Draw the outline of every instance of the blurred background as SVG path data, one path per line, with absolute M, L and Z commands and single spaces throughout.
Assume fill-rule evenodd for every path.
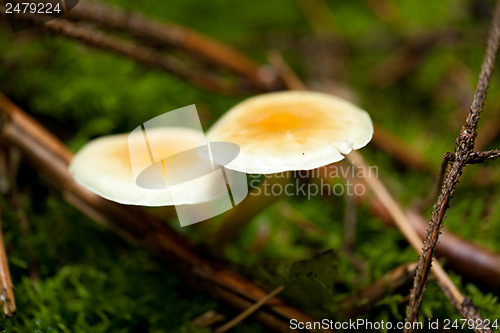
M 378 166 L 379 177 L 404 207 L 414 206 L 431 193 L 443 154 L 454 149 L 454 143 L 468 111 L 483 57 L 494 3 L 488 0 L 373 0 L 351 1 L 327 0 L 287 0 L 234 2 L 190 0 L 146 1 L 117 0 L 102 2 L 157 22 L 174 22 L 226 43 L 259 63 L 262 77 L 276 75 L 269 61 L 281 56 L 309 88 L 347 98 L 368 111 L 384 136 L 361 150 L 370 164 Z M 210 328 L 199 328 L 192 319 L 212 309 L 231 319 L 237 312 L 187 284 L 168 267 L 96 223 L 73 208 L 21 156 L 15 179 L 16 197 L 7 186 L 0 187 L 4 237 L 15 289 L 18 312 L 12 319 L 0 318 L 0 328 L 10 332 L 210 332 Z M 0 91 L 35 118 L 76 152 L 83 144 L 96 137 L 116 133 L 126 133 L 154 116 L 195 103 L 205 130 L 235 103 L 264 90 L 196 58 L 196 54 L 185 56 L 175 47 L 154 46 L 191 68 L 195 74 L 220 73 L 225 86 L 232 88 L 230 94 L 206 89 L 176 75 L 38 27 L 14 33 L 4 19 L 0 23 Z M 343 318 L 340 302 L 355 295 L 395 267 L 419 260 L 416 253 L 409 247 L 399 231 L 376 217 L 366 203 L 353 203 L 344 197 L 317 196 L 311 200 L 300 196 L 284 198 L 257 216 L 228 248 L 226 254 L 231 266 L 264 287 L 290 286 L 282 296 L 298 308 L 317 317 Z M 468 241 L 500 252 L 500 171 L 496 162 L 467 167 L 446 216 L 445 226 Z M 477 148 L 486 150 L 500 146 L 500 95 L 499 76 L 493 76 L 477 140 Z M 472 298 L 485 318 L 500 318 L 498 289 L 467 278 L 452 269 L 448 273 L 463 292 Z M 375 320 L 404 320 L 408 291 L 390 293 L 359 316 Z M 420 315 L 424 318 L 459 318 L 434 281 L 429 284 Z M 311 282 L 290 273 L 295 260 L 312 259 L 312 270 L 326 271 L 328 284 L 321 296 L 306 292 Z M 202 240 L 205 226 L 180 228 L 174 219 L 167 222 L 197 243 Z M 267 332 L 260 325 L 249 319 L 236 327 L 233 332 Z M 345 232 L 353 211 L 356 223 L 354 233 Z M 387 143 L 397 141 L 405 154 L 387 148 Z M 429 219 L 432 204 L 422 207 L 422 213 Z M 314 254 L 330 249 L 334 249 L 314 262 Z M 312 225 L 312 232 L 305 232 L 303 224 Z M 278 81 L 270 89 L 283 88 Z M 109 32 L 121 38 L 121 33 Z

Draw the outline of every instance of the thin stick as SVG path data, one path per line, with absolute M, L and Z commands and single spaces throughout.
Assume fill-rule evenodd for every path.
M 14 295 L 14 288 L 11 277 L 6 253 L 5 246 L 2 229 L 2 209 L 0 205 L 0 287 L 1 289 L 0 300 L 2 304 L 2 308 L 3 312 L 6 316 L 11 317 L 16 311 L 16 307 Z
M 198 327 L 203 328 L 211 326 L 220 321 L 225 320 L 225 316 L 212 309 L 198 316 L 191 321 L 194 325 Z
M 450 30 L 440 30 L 418 36 L 407 40 L 404 44 L 397 48 L 394 52 L 384 59 L 371 70 L 371 82 L 380 88 L 385 88 L 389 87 L 418 68 L 425 55 L 434 49 L 436 45 L 441 45 L 451 40 L 452 41 L 457 39 L 457 32 Z
M 191 54 L 220 67 L 227 68 L 233 72 L 248 78 L 255 87 L 262 90 L 274 90 L 280 87 L 280 78 L 271 71 L 267 71 L 258 64 L 237 50 L 227 45 L 207 36 L 188 28 L 172 22 L 166 22 L 162 23 L 153 21 L 139 14 L 126 12 L 108 5 L 83 1 L 68 13 L 68 17 L 88 21 L 96 22 L 101 25 L 125 32 L 144 42 L 151 41 L 158 45 L 171 46 L 188 51 Z
M 467 158 L 466 164 L 473 164 L 484 163 L 485 161 L 500 158 L 500 150 L 496 150 L 485 151 L 481 151 L 471 152 Z M 453 154 L 449 153 L 449 157 L 450 161 L 454 162 L 456 160 L 456 156 Z
M 43 27 L 52 32 L 58 33 L 64 36 L 79 40 L 89 45 L 99 48 L 131 58 L 144 65 L 161 69 L 171 73 L 181 78 L 186 79 L 203 88 L 225 94 L 234 94 L 235 92 L 231 86 L 224 85 L 221 81 L 210 75 L 197 71 L 192 71 L 175 58 L 159 52 L 150 48 L 114 37 L 106 35 L 89 27 L 82 26 L 59 19 L 55 19 L 44 24 Z
M 289 321 L 281 321 L 275 320 L 269 312 L 268 312 L 261 309 L 255 313 L 254 312 L 253 318 L 260 322 L 267 322 L 267 328 L 272 332 L 283 332 L 290 333 L 290 325 Z M 227 303 L 231 303 L 234 304 L 234 307 L 240 309 L 245 309 L 253 305 L 253 303 L 244 298 L 236 298 L 234 294 L 218 286 L 214 286 L 213 290 L 225 298 Z M 333 333 L 333 330 L 327 330 L 326 329 L 319 331 L 325 333 L 329 332 Z M 311 332 L 309 329 L 305 332 Z
M 494 67 L 496 56 L 500 42 L 500 0 L 496 5 L 484 60 L 475 93 L 466 122 L 456 140 L 455 155 L 455 161 L 451 164 L 451 168 L 447 175 L 440 194 L 434 209 L 421 256 L 410 298 L 406 322 L 416 322 L 423 297 L 424 292 L 435 253 L 440 231 L 450 198 L 455 190 L 456 185 L 474 147 L 476 134 L 476 129 L 480 114 L 482 112 L 484 101 Z M 412 328 L 405 332 L 415 332 Z
M 222 326 L 215 330 L 215 333 L 223 333 L 229 330 L 245 319 L 251 315 L 273 298 L 277 295 L 284 290 L 284 286 L 280 286 L 277 288 L 244 311 L 234 318 Z
M 157 51 L 149 47 L 108 35 L 88 26 L 74 23 L 62 19 L 56 18 L 41 25 L 41 28 L 60 35 L 81 41 L 91 46 L 130 58 L 142 64 L 150 67 L 162 69 L 179 77 L 188 80 L 202 88 L 226 95 L 236 94 L 235 87 L 224 83 L 222 80 L 201 71 L 194 70 L 185 65 L 172 56 Z M 16 14 L 16 19 L 25 20 L 36 23 L 43 23 L 45 17 L 26 14 Z M 5 18 L 5 7 L 0 4 L 0 17 Z
M 274 67 L 284 81 L 287 88 L 294 90 L 308 90 L 306 86 L 302 82 L 295 73 L 288 65 L 284 60 L 282 56 L 278 51 L 274 50 L 269 53 L 268 58 L 269 63 Z
M 360 172 L 359 174 L 364 176 L 362 179 L 372 190 L 391 216 L 394 222 L 398 227 L 409 243 L 413 247 L 417 253 L 420 253 L 422 246 L 422 241 L 408 219 L 408 218 L 400 206 L 391 195 L 387 189 L 380 180 L 375 177 Z M 449 277 L 438 262 L 434 261 L 432 268 L 437 278 L 449 291 L 449 293 L 456 302 L 461 304 L 465 298 L 453 283 Z M 361 169 L 367 170 L 369 166 L 364 160 L 361 154 L 356 151 L 352 151 L 347 157 L 354 166 Z
M 303 232 L 308 235 L 325 233 L 324 229 L 319 226 L 314 222 L 309 219 L 298 209 L 288 202 L 283 200 L 278 203 L 278 210 L 281 216 L 286 218 L 303 231 Z

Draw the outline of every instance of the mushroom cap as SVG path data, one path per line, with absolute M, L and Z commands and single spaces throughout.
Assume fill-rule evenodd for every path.
M 252 174 L 268 174 L 294 170 L 309 170 L 341 160 L 352 150 L 361 148 L 371 140 L 373 133 L 373 124 L 368 113 L 355 105 L 338 97 L 322 93 L 303 91 L 286 91 L 263 94 L 243 101 L 232 108 L 211 127 L 207 134 L 208 141 L 222 141 L 236 143 L 240 148 L 240 154 L 225 168 Z
M 193 191 L 192 184 L 177 184 L 177 195 L 181 186 L 185 186 L 185 195 L 173 199 L 168 185 L 162 174 L 157 178 L 161 183 L 156 189 L 144 188 L 137 185 L 133 170 L 129 151 L 129 147 L 144 145 L 144 135 L 117 134 L 98 138 L 87 143 L 74 157 L 69 168 L 76 181 L 93 192 L 105 198 L 119 203 L 126 204 L 149 206 L 156 206 L 194 204 L 206 201 L 213 197 L 199 191 Z M 161 163 L 161 159 L 171 156 L 180 156 L 180 152 L 204 145 L 205 141 L 203 134 L 191 129 L 183 128 L 150 128 L 146 134 L 150 145 L 156 149 L 151 153 L 156 163 Z M 191 166 L 199 165 L 198 160 L 193 160 L 193 153 L 187 159 L 179 164 L 179 168 L 185 169 Z M 134 163 L 145 166 L 152 165 L 149 155 L 143 156 L 134 154 L 134 158 L 146 159 L 142 161 L 133 160 Z M 200 156 L 202 160 L 206 163 L 206 159 Z

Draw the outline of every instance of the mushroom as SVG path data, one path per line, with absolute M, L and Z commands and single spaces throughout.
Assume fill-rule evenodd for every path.
M 276 174 L 266 180 L 272 182 L 283 182 L 284 177 L 277 177 L 277 173 L 315 169 L 341 160 L 354 149 L 362 148 L 371 140 L 373 133 L 373 124 L 368 113 L 355 105 L 338 97 L 322 93 L 305 91 L 285 91 L 264 94 L 245 100 L 232 108 L 214 124 L 207 134 L 207 139 L 211 141 L 222 141 L 236 143 L 240 148 L 240 154 L 231 162 L 226 165 L 227 169 L 253 174 Z M 213 233 L 208 241 L 216 247 L 215 252 L 220 253 L 224 247 L 250 219 L 277 199 L 269 195 L 256 197 L 251 195 L 238 207 L 227 214 L 218 230 Z
M 108 136 L 96 139 L 86 144 L 75 156 L 70 165 L 70 170 L 77 182 L 106 199 L 125 204 L 148 206 L 175 206 L 181 227 L 205 220 L 232 208 L 240 202 L 247 195 L 246 178 L 244 174 L 224 169 L 222 165 L 215 163 L 205 156 L 209 150 L 226 163 L 234 158 L 239 151 L 233 143 L 211 143 L 209 149 L 202 132 L 190 128 L 174 127 L 149 127 L 143 133 L 143 127 L 139 126 L 130 134 L 121 134 Z M 227 182 L 232 192 L 228 193 Z
M 207 134 L 207 140 L 230 142 L 237 144 L 240 148 L 240 153 L 226 168 L 252 174 L 271 174 L 287 171 L 310 170 L 342 160 L 351 150 L 361 148 L 369 142 L 373 134 L 373 125 L 368 113 L 351 103 L 338 97 L 322 93 L 303 91 L 284 91 L 264 94 L 245 100 L 232 108 L 214 124 Z
M 178 201 L 174 201 L 161 170 L 160 177 L 142 177 L 142 186 L 138 185 L 136 181 L 137 176 L 141 180 L 140 173 L 148 168 L 157 167 L 159 164 L 152 164 L 148 151 L 141 148 L 145 145 L 143 133 L 133 133 L 129 134 L 117 134 L 94 139 L 82 147 L 74 157 L 69 168 L 76 181 L 93 192 L 109 200 L 124 204 L 147 206 L 161 206 L 199 203 L 199 199 L 194 196 L 187 196 Z M 194 130 L 183 128 L 156 128 L 148 131 L 149 144 L 155 146 L 153 158 L 157 159 L 174 155 L 178 153 L 204 144 L 205 138 Z M 185 160 L 187 164 L 194 161 Z

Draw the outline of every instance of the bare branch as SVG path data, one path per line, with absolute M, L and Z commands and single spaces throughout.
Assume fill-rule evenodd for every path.
M 84 24 L 73 23 L 61 18 L 56 18 L 50 21 L 42 15 L 35 15 L 18 13 L 13 15 L 16 20 L 29 22 L 37 24 L 41 24 L 41 28 L 66 37 L 82 41 L 88 45 L 130 58 L 144 65 L 155 68 L 159 68 L 208 90 L 223 94 L 230 95 L 241 93 L 241 87 L 246 92 L 249 87 L 237 86 L 218 76 L 199 69 L 195 64 L 186 64 L 173 56 L 144 45 L 139 41 L 134 42 L 110 35 Z M 230 48 L 217 43 L 179 26 L 172 32 L 173 24 L 169 27 L 147 21 L 141 18 L 137 18 L 139 26 L 151 24 L 153 28 L 147 29 L 143 27 L 145 34 L 149 33 L 150 38 L 157 37 L 161 41 L 169 41 L 173 43 L 172 36 L 178 35 L 177 46 L 182 45 L 199 55 L 203 54 L 214 62 L 221 57 L 232 59 L 232 57 L 242 58 L 240 54 Z M 261 89 L 269 90 L 277 88 L 279 84 L 272 71 L 266 71 L 251 65 L 252 61 L 248 57 L 243 68 L 235 68 L 232 60 L 227 60 L 227 66 L 234 71 L 243 72 L 246 79 L 251 80 L 253 85 Z M 5 7 L 0 4 L 0 18 L 6 18 Z M 116 27 L 128 28 L 127 21 L 123 25 L 116 23 Z M 124 19 L 118 11 L 113 17 L 118 16 L 118 19 Z M 100 7 L 105 13 L 114 11 Z M 84 18 L 89 18 L 85 15 L 80 14 Z M 161 34 L 161 30 L 168 33 Z M 98 15 L 95 19 L 102 17 Z M 167 35 L 171 37 L 164 38 Z
M 128 57 L 144 65 L 161 69 L 187 80 L 206 89 L 226 94 L 231 94 L 235 93 L 231 87 L 224 86 L 222 82 L 218 81 L 215 77 L 202 73 L 196 73 L 192 71 L 174 57 L 168 56 L 148 47 L 122 40 L 113 36 L 109 36 L 89 27 L 82 26 L 59 19 L 55 19 L 44 24 L 43 28 L 55 33 L 71 38 L 79 40 L 87 44 L 101 49 Z
M 151 41 L 158 45 L 171 46 L 188 51 L 191 54 L 250 79 L 251 83 L 260 90 L 274 90 L 280 87 L 280 81 L 278 77 L 273 71 L 267 70 L 237 50 L 212 38 L 178 24 L 170 22 L 163 23 L 152 21 L 136 13 L 129 13 L 104 4 L 92 2 L 80 1 L 79 5 L 67 13 L 68 17 L 88 21 L 96 22 L 101 25 L 125 32 L 144 42 Z
M 470 152 L 468 156 L 467 157 L 466 164 L 476 164 L 483 163 L 488 160 L 496 159 L 500 157 L 500 150 L 494 149 L 496 150 L 484 151 L 478 151 Z M 451 153 L 447 153 L 446 155 L 445 153 L 445 158 L 447 158 L 449 162 L 455 162 L 456 160 L 456 155 Z
M 418 314 L 434 257 L 440 232 L 447 207 L 463 169 L 467 163 L 474 147 L 477 123 L 482 110 L 488 86 L 491 78 L 500 41 L 500 2 L 497 2 L 494 14 L 484 60 L 474 96 L 466 122 L 456 140 L 456 146 L 454 156 L 454 162 L 451 163 L 451 168 L 447 175 L 437 202 L 434 209 L 424 245 L 411 294 L 406 321 L 411 322 L 417 321 Z M 412 328 L 405 332 L 415 332 Z
M 14 295 L 14 287 L 12 281 L 8 264 L 4 241 L 3 234 L 1 229 L 2 225 L 2 209 L 0 205 L 0 289 L 0 302 L 2 306 L 2 310 L 5 315 L 9 317 L 13 316 L 16 311 L 16 307 Z

